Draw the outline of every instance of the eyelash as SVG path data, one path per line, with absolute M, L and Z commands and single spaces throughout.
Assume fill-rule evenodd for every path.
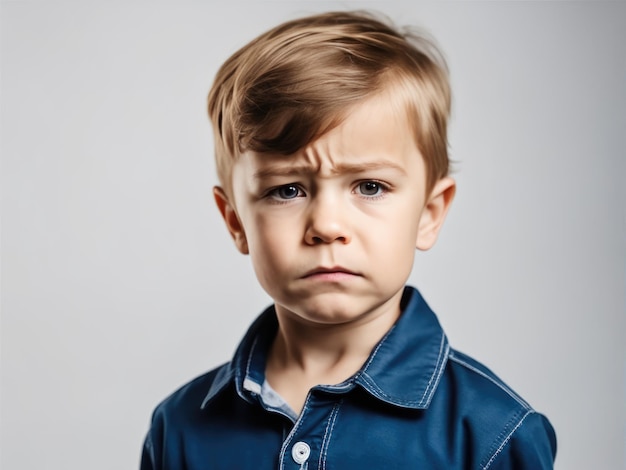
M 382 181 L 369 179 L 370 180 L 363 180 L 356 183 L 352 193 L 357 194 L 360 198 L 371 201 L 384 198 L 390 190 L 390 186 Z M 264 197 L 271 200 L 274 204 L 284 204 L 300 197 L 305 197 L 306 195 L 305 191 L 297 183 L 292 183 L 288 184 L 282 185 L 269 189 Z M 365 184 L 373 184 L 378 187 L 378 191 L 376 194 L 370 195 L 359 193 L 360 186 Z M 280 197 L 280 191 L 290 188 L 292 188 L 297 191 L 297 194 L 292 197 Z

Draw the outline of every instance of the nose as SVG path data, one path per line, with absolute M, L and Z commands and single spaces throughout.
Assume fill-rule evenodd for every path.
M 307 224 L 305 234 L 305 242 L 309 245 L 314 245 L 338 242 L 342 244 L 350 243 L 351 239 L 348 216 L 345 210 L 344 205 L 338 198 L 323 197 L 317 197 L 309 208 Z

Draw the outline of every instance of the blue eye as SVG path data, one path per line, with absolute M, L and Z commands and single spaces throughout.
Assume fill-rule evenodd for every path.
M 358 184 L 358 190 L 361 195 L 368 196 L 376 196 L 381 194 L 385 190 L 382 184 L 375 181 L 366 181 Z
M 290 184 L 288 185 L 281 186 L 271 191 L 271 196 L 278 198 L 276 199 L 281 199 L 286 200 L 293 199 L 302 195 L 302 191 L 295 185 Z

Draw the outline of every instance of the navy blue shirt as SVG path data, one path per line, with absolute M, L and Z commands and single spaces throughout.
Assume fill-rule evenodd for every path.
M 267 385 L 264 374 L 267 355 L 278 328 L 275 310 L 271 306 L 253 323 L 230 362 L 197 378 L 174 393 L 157 407 L 145 442 L 141 470 L 273 469 L 307 470 L 398 469 L 551 469 L 556 452 L 556 438 L 551 424 L 483 365 L 451 348 L 437 318 L 416 289 L 406 287 L 402 301 L 402 316 L 373 350 L 368 360 L 353 377 L 341 384 L 315 386 L 309 393 L 299 417 Z

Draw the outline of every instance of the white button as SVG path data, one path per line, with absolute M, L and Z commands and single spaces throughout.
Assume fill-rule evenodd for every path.
M 303 464 L 308 458 L 310 454 L 310 449 L 309 445 L 304 442 L 297 442 L 292 449 L 292 457 L 294 461 L 298 464 Z

